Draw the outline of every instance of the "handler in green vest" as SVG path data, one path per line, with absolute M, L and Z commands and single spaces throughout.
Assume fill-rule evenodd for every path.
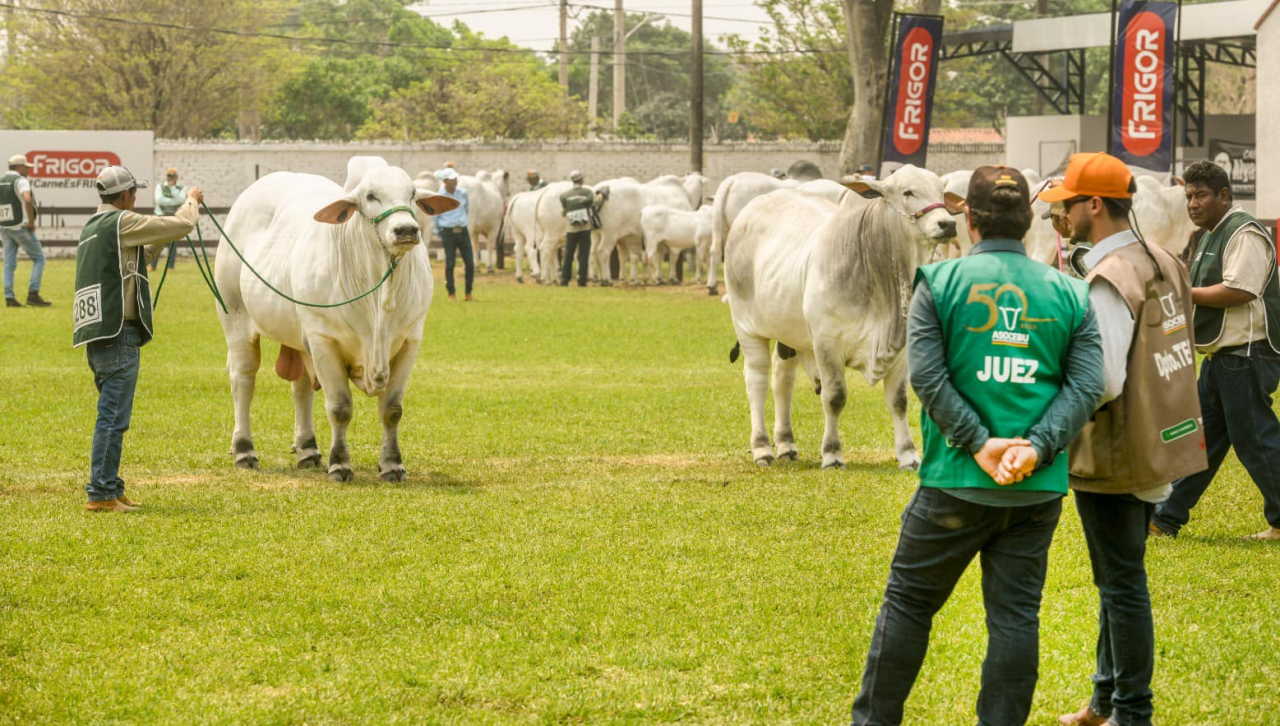
M 1153 535 L 1177 536 L 1232 447 L 1262 495 L 1268 528 L 1246 539 L 1280 542 L 1280 423 L 1272 407 L 1272 396 L 1280 383 L 1280 281 L 1277 277 L 1276 248 L 1265 227 L 1234 203 L 1228 174 L 1215 164 L 1204 159 L 1186 167 L 1185 178 L 1189 217 L 1205 233 L 1197 248 L 1191 269 L 1195 350 L 1207 356 L 1201 367 L 1198 384 L 1208 469 L 1175 482 L 1170 498 L 1158 507 L 1149 529 Z
M 88 511 L 130 512 L 142 506 L 125 496 L 123 480 L 118 476 L 124 433 L 128 430 L 139 369 L 139 348 L 152 338 L 151 296 L 146 261 L 159 257 L 166 244 L 183 238 L 193 230 L 198 219 L 198 206 L 204 194 L 194 186 L 186 191 L 186 200 L 173 216 L 144 216 L 133 211 L 138 189 L 148 187 L 122 166 L 108 166 L 99 173 L 95 185 L 102 203 L 82 231 L 77 249 L 76 290 L 73 305 L 73 346 L 87 346 L 87 357 L 99 395 L 92 447 L 90 480 L 86 486 Z
M 967 257 L 920 268 L 906 332 L 911 383 L 921 401 L 924 442 L 921 484 L 906 509 L 880 613 L 876 621 L 861 688 L 852 708 L 854 726 L 903 723 L 903 708 L 926 654 L 932 620 L 973 558 L 980 557 L 988 642 L 977 709 L 979 725 L 1005 726 L 1026 722 L 1038 674 L 1038 615 L 1049 546 L 1068 487 L 1067 447 L 1086 422 L 1104 390 L 1101 339 L 1088 302 L 1088 286 L 1028 257 L 1021 241 L 1032 223 L 1028 183 L 1016 169 L 990 166 L 974 170 L 966 200 L 970 236 L 977 242 Z M 1018 483 L 999 467 L 1007 453 L 1034 472 Z

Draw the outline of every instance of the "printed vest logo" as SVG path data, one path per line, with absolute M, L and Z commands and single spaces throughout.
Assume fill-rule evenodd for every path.
M 30 151 L 25 154 L 31 165 L 30 177 L 38 179 L 95 179 L 103 168 L 121 163 L 117 154 L 106 151 Z
M 1164 334 L 1169 335 L 1173 333 L 1186 328 L 1187 324 L 1186 315 L 1178 312 L 1177 302 L 1174 293 L 1172 292 L 1159 297 L 1160 304 L 1165 317 L 1162 324 Z
M 992 334 L 992 344 L 1005 345 L 1026 348 L 1030 342 L 1030 334 L 1022 332 L 1017 332 L 1017 325 L 1019 318 L 1023 311 L 1022 307 L 998 307 L 1003 325 L 1003 330 L 994 330 Z
M 1164 109 L 1167 31 L 1161 17 L 1154 12 L 1144 11 L 1134 16 L 1125 30 L 1123 37 L 1126 43 L 1123 73 L 1123 94 L 1121 112 L 1121 139 L 1126 150 L 1136 156 L 1147 156 L 1159 150 L 1164 131 Z
M 971 286 L 965 303 L 985 308 L 986 320 L 981 326 L 966 326 L 966 330 L 977 333 L 991 331 L 991 344 L 1025 348 L 1030 344 L 1031 334 L 1039 323 L 1057 322 L 1052 318 L 1035 318 L 1027 316 L 1028 302 L 1027 296 L 1018 286 L 1011 283 L 984 283 Z M 1016 302 L 1018 305 L 1001 305 L 1000 302 Z
M 908 155 L 915 153 L 923 144 L 926 119 L 926 99 L 933 60 L 933 37 L 925 28 L 916 27 L 907 34 L 902 44 L 902 55 L 900 59 L 900 85 L 894 120 L 894 145 L 901 154 Z
M 1189 341 L 1183 341 L 1173 345 L 1169 352 L 1155 352 L 1153 356 L 1158 371 L 1162 378 L 1169 380 L 1172 373 L 1188 366 L 1193 366 L 1195 362 L 1195 356 Z

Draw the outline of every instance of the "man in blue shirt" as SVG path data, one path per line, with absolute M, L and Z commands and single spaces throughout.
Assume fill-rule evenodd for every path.
M 454 278 L 454 272 L 457 256 L 460 251 L 465 268 L 465 301 L 473 301 L 472 292 L 474 277 L 474 254 L 468 230 L 469 197 L 466 191 L 458 186 L 459 176 L 454 168 L 445 168 L 438 175 L 444 185 L 441 194 L 458 200 L 460 206 L 450 211 L 433 217 L 436 232 L 442 241 L 445 254 L 445 266 L 446 288 L 450 300 L 456 300 L 456 290 Z

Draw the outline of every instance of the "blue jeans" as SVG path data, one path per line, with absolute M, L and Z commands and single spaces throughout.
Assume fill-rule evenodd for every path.
M 475 259 L 468 230 L 464 227 L 458 232 L 454 232 L 452 228 L 442 228 L 438 230 L 445 253 L 445 271 L 446 287 L 448 295 L 456 295 L 454 276 L 456 257 L 460 251 L 463 260 L 465 272 L 465 294 L 472 294 L 475 269 Z
M 8 298 L 15 298 L 14 281 L 18 258 L 18 249 L 21 248 L 34 262 L 28 286 L 29 293 L 39 292 L 45 265 L 45 258 L 41 244 L 33 231 L 20 227 L 0 227 L 0 236 L 3 240 L 4 262 L 3 279 L 4 295 Z
M 902 528 L 882 606 L 876 621 L 861 688 L 851 711 L 854 726 L 901 724 L 904 704 L 916 679 L 927 650 L 933 617 L 944 604 L 973 557 L 980 557 L 988 642 L 982 673 L 982 686 L 976 707 L 979 723 L 988 726 L 1012 726 L 1026 722 L 1038 676 L 1039 607 L 1046 574 L 1048 549 L 1061 512 L 1061 497 L 1042 504 L 1017 507 L 994 507 L 968 502 L 935 488 L 920 487 L 902 515 Z
M 120 335 L 112 339 L 91 343 L 87 347 L 88 362 L 95 378 L 95 384 L 99 393 L 97 418 L 92 443 L 90 482 L 85 487 L 89 501 L 110 501 L 124 495 L 124 482 L 118 475 L 124 436 L 129 427 L 139 369 L 139 354 L 140 336 L 138 330 L 126 324 Z
M 1075 498 L 1090 556 L 1094 580 L 1100 595 L 1099 634 L 1097 645 L 1097 671 L 1093 677 L 1095 687 L 1090 706 L 1095 713 L 1109 717 L 1120 726 L 1150 726 L 1153 710 L 1151 685 L 1154 657 L 1154 626 L 1144 561 L 1148 522 L 1156 506 L 1131 495 L 1110 495 L 1076 491 Z
M 1176 535 L 1189 520 L 1191 511 L 1211 483 L 1228 453 L 1233 447 L 1240 461 L 1263 496 L 1265 520 L 1273 527 L 1280 528 L 1280 423 L 1272 407 L 1272 396 L 1280 382 L 1280 359 L 1255 355 L 1247 358 L 1235 355 L 1216 355 L 1203 362 L 1198 384 L 1208 464 L 1208 469 L 1175 482 L 1170 498 L 1157 507 L 1153 522 L 1162 530 Z

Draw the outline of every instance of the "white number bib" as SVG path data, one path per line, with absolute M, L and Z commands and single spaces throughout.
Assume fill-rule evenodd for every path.
M 102 318 L 101 299 L 101 285 L 97 284 L 77 291 L 73 303 L 73 331 L 94 323 L 100 322 Z

